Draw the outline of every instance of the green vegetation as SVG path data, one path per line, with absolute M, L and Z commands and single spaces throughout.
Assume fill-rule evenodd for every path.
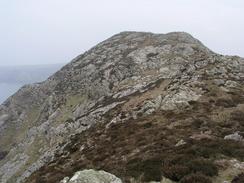
M 72 95 L 74 96 L 67 97 L 65 104 L 61 107 L 61 114 L 57 119 L 56 121 L 60 123 L 66 122 L 66 121 L 70 122 L 71 121 L 72 113 L 74 111 L 72 111 L 78 104 L 85 103 L 87 99 L 87 96 L 85 95 Z
M 213 162 L 203 158 L 198 158 L 198 156 L 194 156 L 194 154 L 174 154 L 166 157 L 163 162 L 163 166 L 162 170 L 164 176 L 172 180 L 177 181 L 181 180 L 184 176 L 195 173 L 200 173 L 207 176 L 214 176 L 218 174 L 218 170 L 216 166 Z
M 211 179 L 208 177 L 202 174 L 198 173 L 194 174 L 191 174 L 186 176 L 182 179 L 181 179 L 180 183 L 212 183 Z
M 161 160 L 156 158 L 152 159 L 149 159 L 144 161 L 140 159 L 134 159 L 128 162 L 127 167 L 127 171 L 130 176 L 137 178 L 139 178 L 140 175 L 141 177 L 142 172 L 144 173 L 143 176 L 142 180 L 147 182 L 152 181 L 160 181 L 162 176 L 161 165 Z

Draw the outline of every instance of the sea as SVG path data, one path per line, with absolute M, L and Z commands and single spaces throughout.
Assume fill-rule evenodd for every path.
M 12 95 L 21 88 L 23 84 L 15 83 L 0 83 L 0 104 L 2 104 L 6 99 Z

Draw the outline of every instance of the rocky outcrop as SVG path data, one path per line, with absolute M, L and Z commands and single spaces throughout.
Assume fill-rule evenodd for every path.
M 231 134 L 224 137 L 224 139 L 228 140 L 241 141 L 243 140 L 243 137 L 242 136 L 238 134 L 238 132 L 233 133 L 235 134 Z
M 76 174 L 71 178 L 66 177 L 59 183 L 122 183 L 122 181 L 118 178 L 115 176 L 111 174 L 101 170 L 100 171 L 96 171 L 91 169 L 89 170 L 85 170 L 74 173 Z
M 159 181 L 164 176 L 174 181 L 179 181 L 184 175 L 193 174 L 195 166 L 173 159 L 180 156 L 195 165 L 201 160 L 206 167 L 211 166 L 213 173 L 202 175 L 212 177 L 216 175 L 216 165 L 208 162 L 221 155 L 227 158 L 234 157 L 242 161 L 242 154 L 243 144 L 239 142 L 226 145 L 229 141 L 223 137 L 238 131 L 243 132 L 244 104 L 244 59 L 236 56 L 225 56 L 214 53 L 197 40 L 187 33 L 179 32 L 164 34 L 158 34 L 135 32 L 123 32 L 108 39 L 76 58 L 44 82 L 25 86 L 0 106 L 0 152 L 5 152 L 0 163 L 0 182 L 58 182 L 67 176 L 71 177 L 75 171 L 92 168 L 108 170 L 123 180 L 140 179 L 147 181 Z M 233 152 L 227 152 L 231 144 L 237 150 Z M 196 153 L 196 149 L 202 149 L 202 154 Z M 226 148 L 216 148 L 221 145 Z M 180 171 L 179 176 L 173 176 Z M 175 174 L 167 170 L 176 171 Z M 176 161 L 182 164 L 172 163 Z

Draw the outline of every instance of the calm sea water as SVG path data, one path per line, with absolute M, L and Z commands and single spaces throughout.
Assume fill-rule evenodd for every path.
M 7 83 L 0 83 L 0 104 L 5 101 L 8 97 L 15 93 L 22 85 L 23 84 Z

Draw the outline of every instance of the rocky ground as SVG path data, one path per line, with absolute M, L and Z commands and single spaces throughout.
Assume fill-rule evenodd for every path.
M 243 183 L 244 157 L 244 59 L 236 56 L 225 56 L 214 53 L 193 37 L 186 33 L 178 32 L 166 34 L 157 34 L 134 32 L 124 32 L 114 36 L 74 59 L 74 60 L 44 82 L 24 87 L 0 107 L 0 182 L 52 183 L 63 181 L 74 183 L 68 177 L 72 177 L 78 171 L 87 171 L 100 177 L 100 173 L 94 170 L 102 170 L 114 174 L 116 181 L 129 182 L 148 182 L 153 181 L 191 183 L 229 183 Z

